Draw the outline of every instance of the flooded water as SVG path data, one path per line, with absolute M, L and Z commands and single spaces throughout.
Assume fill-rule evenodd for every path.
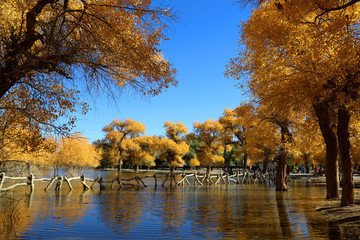
M 147 187 L 112 189 L 108 188 L 104 191 L 99 191 L 98 186 L 93 190 L 83 192 L 81 183 L 73 183 L 74 189 L 70 193 L 65 185 L 60 194 L 56 194 L 53 187 L 46 192 L 42 191 L 47 183 L 40 184 L 36 182 L 34 194 L 29 194 L 29 187 L 21 187 L 14 191 L 3 193 L 0 198 L 0 239 L 161 239 L 302 239 L 339 239 L 341 231 L 327 222 L 321 214 L 315 211 L 315 207 L 320 205 L 326 193 L 324 188 L 300 181 L 293 183 L 289 192 L 276 192 L 273 185 L 244 185 L 240 184 L 201 186 L 179 186 L 175 188 L 163 187 L 159 184 L 155 187 L 153 178 L 146 178 Z M 110 179 L 114 172 L 100 172 L 101 176 L 108 175 Z M 99 172 L 91 172 L 93 178 Z M 133 175 L 129 174 L 122 177 L 130 177 Z

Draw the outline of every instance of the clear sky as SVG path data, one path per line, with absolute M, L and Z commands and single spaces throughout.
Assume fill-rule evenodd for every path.
M 169 31 L 170 40 L 163 42 L 161 46 L 165 56 L 174 65 L 178 72 L 177 77 L 179 82 L 178 87 L 172 87 L 155 97 L 145 99 L 139 96 L 125 94 L 114 103 L 105 98 L 96 100 L 96 104 L 90 101 L 91 111 L 84 116 L 80 116 L 75 130 L 83 133 L 91 142 L 104 137 L 102 128 L 113 120 L 131 118 L 146 125 L 146 135 L 165 135 L 163 127 L 165 121 L 170 120 L 174 122 L 181 121 L 186 125 L 191 133 L 195 121 L 203 122 L 209 119 L 218 119 L 226 108 L 233 109 L 246 99 L 242 90 L 236 87 L 237 82 L 233 79 L 224 78 L 225 67 L 231 58 L 237 56 L 239 47 L 237 42 L 239 38 L 239 21 L 246 21 L 249 15 L 249 10 L 242 8 L 235 4 L 233 0 L 174 0 L 172 4 L 176 10 L 181 12 L 179 23 L 175 23 Z

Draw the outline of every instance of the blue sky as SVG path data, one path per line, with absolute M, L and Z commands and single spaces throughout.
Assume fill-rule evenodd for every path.
M 239 22 L 248 20 L 249 10 L 240 7 L 231 0 L 179 0 L 171 2 L 176 10 L 181 12 L 179 23 L 175 23 L 169 31 L 170 40 L 163 42 L 161 48 L 165 55 L 178 71 L 177 78 L 179 82 L 178 87 L 172 87 L 155 97 L 145 99 L 135 95 L 125 94 L 115 101 L 105 98 L 96 98 L 96 105 L 93 100 L 89 102 L 92 110 L 84 116 L 80 116 L 75 130 L 84 134 L 91 142 L 104 137 L 102 128 L 114 119 L 122 119 L 131 118 L 146 125 L 146 135 L 165 135 L 163 127 L 165 121 L 170 120 L 174 122 L 179 121 L 183 122 L 191 132 L 195 121 L 203 122 L 209 119 L 218 119 L 227 107 L 233 109 L 246 99 L 242 90 L 236 87 L 237 81 L 224 77 L 225 67 L 231 58 L 237 56 L 239 47 L 237 42 L 239 38 Z

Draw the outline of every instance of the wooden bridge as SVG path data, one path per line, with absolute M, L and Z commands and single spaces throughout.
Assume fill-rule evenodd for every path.
M 238 184 L 263 183 L 269 183 L 274 181 L 274 174 L 263 174 L 258 172 L 252 173 L 248 171 L 244 171 L 236 170 L 230 175 L 228 172 L 215 174 L 194 172 L 190 174 L 182 173 L 183 174 L 175 173 L 162 174 L 156 173 L 151 176 L 141 176 L 143 177 L 135 176 L 136 177 L 126 179 L 117 177 L 106 182 L 99 174 L 96 179 L 87 178 L 83 175 L 76 177 L 67 178 L 66 176 L 55 177 L 51 178 L 35 178 L 32 174 L 27 177 L 10 177 L 5 175 L 5 173 L 0 173 L 0 191 L 7 191 L 22 186 L 30 186 L 30 192 L 34 192 L 35 182 L 49 182 L 43 191 L 47 191 L 56 181 L 55 188 L 55 192 L 60 192 L 65 182 L 68 186 L 70 190 L 74 190 L 71 182 L 76 181 L 80 181 L 83 187 L 83 191 L 87 191 L 93 189 L 94 185 L 98 184 L 100 190 L 106 190 L 105 184 L 110 184 L 111 190 L 117 182 L 120 187 L 141 187 L 139 186 L 148 187 L 142 179 L 150 178 L 154 178 L 155 186 L 156 187 L 159 179 L 164 179 L 161 185 L 164 187 L 167 181 L 170 186 L 175 186 L 196 185 L 229 184 L 233 183 Z M 19 183 L 15 183 L 6 187 L 3 187 L 5 180 L 24 181 Z M 90 187 L 87 183 L 91 182 Z

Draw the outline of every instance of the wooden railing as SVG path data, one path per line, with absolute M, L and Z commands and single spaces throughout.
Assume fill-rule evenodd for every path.
M 76 177 L 67 178 L 66 176 L 63 176 L 51 178 L 40 178 L 36 179 L 32 174 L 27 177 L 10 177 L 5 175 L 5 173 L 0 173 L 0 191 L 7 191 L 22 186 L 30 186 L 30 191 L 33 192 L 36 182 L 49 182 L 43 191 L 47 191 L 56 181 L 55 192 L 60 192 L 65 181 L 71 191 L 73 190 L 72 181 L 79 180 L 83 186 L 83 190 L 87 191 L 93 188 L 96 183 L 99 184 L 100 191 L 105 189 L 105 184 L 110 184 L 112 190 L 115 183 L 119 184 L 119 187 L 128 186 L 132 187 L 141 186 L 148 187 L 142 179 L 149 178 L 154 178 L 156 187 L 159 178 L 165 178 L 162 183 L 163 188 L 168 180 L 171 187 L 172 184 L 185 186 L 185 185 L 191 185 L 188 178 L 193 177 L 193 185 L 215 184 L 219 184 L 222 182 L 225 184 L 231 184 L 231 182 L 238 184 L 251 183 L 266 183 L 274 180 L 274 176 L 270 174 L 251 173 L 247 171 L 240 173 L 240 171 L 236 171 L 231 176 L 229 173 L 217 174 L 212 174 L 206 173 L 202 174 L 198 173 L 185 174 L 185 172 L 181 174 L 169 173 L 165 175 L 157 173 L 152 176 L 145 176 L 141 177 L 137 176 L 127 179 L 121 179 L 117 177 L 106 182 L 99 174 L 96 179 L 87 178 L 83 175 Z M 10 180 L 25 181 L 20 183 L 16 183 L 7 187 L 3 187 L 5 180 Z M 93 182 L 90 186 L 85 182 Z M 175 180 L 180 177 L 179 181 Z M 130 183 L 135 181 L 137 183 Z

